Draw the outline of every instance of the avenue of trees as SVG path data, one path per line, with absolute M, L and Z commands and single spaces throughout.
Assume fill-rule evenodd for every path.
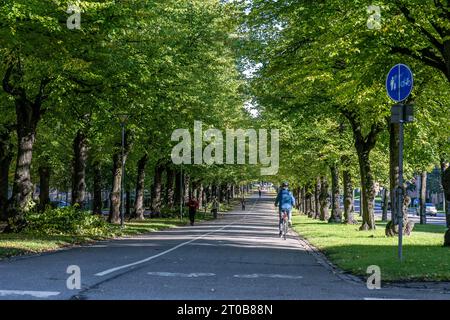
M 247 37 L 246 53 L 257 71 L 252 81 L 252 91 L 264 122 L 282 127 L 280 178 L 290 180 L 304 212 L 311 216 L 332 222 L 356 223 L 353 214 L 353 188 L 361 188 L 362 231 L 375 229 L 374 204 L 378 184 L 386 189 L 383 220 L 396 219 L 387 215 L 387 203 L 398 183 L 398 163 L 399 125 L 390 123 L 390 109 L 393 103 L 387 96 L 385 86 L 386 77 L 391 67 L 398 63 L 408 64 L 415 73 L 415 89 L 407 102 L 415 105 L 415 122 L 405 126 L 405 181 L 419 177 L 426 182 L 426 174 L 436 166 L 440 168 L 444 187 L 445 175 L 449 176 L 450 138 L 450 4 L 447 0 L 369 1 L 352 2 L 340 0 L 322 1 L 276 1 L 255 0 L 243 3 L 247 13 L 242 31 Z M 425 193 L 426 183 L 422 183 L 421 198 L 422 223 L 425 223 Z M 344 208 L 340 209 L 339 200 L 343 190 Z M 450 212 L 447 205 L 447 224 L 450 224 Z M 374 10 L 372 5 L 377 5 L 379 9 Z M 447 186 L 447 204 L 449 191 Z
M 238 67 L 236 31 L 240 13 L 235 5 L 212 0 L 165 1 L 75 1 L 81 12 L 67 11 L 72 1 L 17 0 L 0 2 L 0 113 L 0 217 L 9 224 L 5 231 L 20 231 L 24 226 L 27 212 L 34 210 L 44 211 L 49 202 L 50 189 L 71 191 L 71 204 L 83 207 L 88 193 L 93 195 L 93 212 L 100 214 L 105 200 L 110 201 L 109 222 L 120 222 L 122 164 L 120 114 L 127 114 L 124 155 L 126 162 L 125 188 L 128 215 L 142 219 L 144 212 L 144 198 L 150 198 L 152 212 L 159 214 L 164 210 L 174 210 L 183 195 L 218 195 L 223 200 L 240 192 L 240 187 L 249 179 L 252 169 L 242 166 L 185 166 L 181 175 L 180 166 L 173 166 L 170 156 L 172 147 L 171 134 L 177 128 L 193 129 L 194 120 L 202 121 L 205 127 L 236 128 L 249 126 L 251 118 L 244 108 L 246 86 Z M 39 199 L 32 198 L 39 185 Z M 105 199 L 105 189 L 109 191 L 110 199 Z M 135 194 L 135 202 L 130 201 L 130 193 Z M 145 196 L 145 190 L 151 190 L 150 195 Z M 74 28 L 78 21 L 81 28 Z M 8 198 L 8 189 L 13 191 Z
M 165 0 L 143 1 L 0 0 L 0 219 L 8 224 L 6 231 L 20 231 L 26 223 L 26 214 L 31 211 L 45 212 L 51 189 L 70 191 L 72 206 L 85 207 L 88 194 L 93 196 L 92 212 L 100 215 L 105 202 L 110 203 L 109 222 L 120 222 L 121 192 L 125 192 L 127 216 L 142 219 L 146 206 L 154 213 L 176 212 L 182 197 L 192 195 L 207 201 L 215 194 L 223 201 L 239 194 L 254 180 L 291 181 L 303 213 L 328 222 L 356 224 L 353 205 L 355 187 L 361 190 L 361 230 L 375 229 L 374 202 L 379 186 L 383 186 L 383 221 L 393 220 L 391 233 L 395 234 L 396 217 L 388 217 L 388 203 L 398 185 L 399 126 L 389 122 L 392 103 L 385 92 L 385 79 L 390 68 L 400 62 L 408 64 L 415 73 L 415 89 L 407 102 L 415 105 L 415 122 L 405 126 L 405 178 L 409 181 L 415 178 L 426 182 L 426 173 L 437 166 L 441 171 L 442 185 L 447 197 L 447 223 L 450 224 L 450 168 L 450 3 L 446 0 L 347 1 L 343 0 L 312 1 L 306 0 Z M 280 173 L 275 177 L 259 177 L 259 167 L 246 165 L 174 165 L 171 160 L 172 134 L 175 129 L 193 129 L 194 121 L 202 121 L 204 129 L 280 128 Z M 122 155 L 120 115 L 127 114 L 124 151 Z M 425 223 L 425 183 L 421 183 L 421 222 Z M 243 106 L 247 103 L 258 111 L 256 116 Z M 125 180 L 122 191 L 122 163 L 125 159 Z M 39 199 L 32 198 L 39 185 Z M 250 72 L 254 74 L 248 79 L 243 75 Z

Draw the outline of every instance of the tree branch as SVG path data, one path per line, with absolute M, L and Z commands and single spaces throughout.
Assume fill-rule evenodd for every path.
M 7 69 L 6 71 L 2 82 L 3 90 L 7 93 L 14 96 L 20 96 L 24 97 L 25 93 L 22 89 L 13 87 L 10 82 L 14 66 L 13 64 L 10 64 Z
M 408 48 L 398 47 L 393 47 L 391 50 L 392 53 L 398 53 L 403 54 L 409 56 L 426 64 L 443 72 L 447 75 L 447 70 L 446 65 L 443 59 L 434 54 L 430 49 L 426 48 L 418 51 L 421 55 L 415 52 Z
M 443 53 L 444 48 L 442 43 L 427 30 L 422 26 L 418 24 L 416 20 L 411 14 L 410 10 L 404 5 L 398 5 L 399 8 L 408 22 L 409 22 L 417 28 L 428 40 L 435 48 L 439 50 L 439 52 Z

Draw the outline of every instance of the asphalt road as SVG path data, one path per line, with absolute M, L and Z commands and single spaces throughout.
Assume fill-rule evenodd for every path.
M 53 253 L 0 261 L 0 299 L 163 299 L 186 300 L 290 299 L 450 299 L 450 285 L 443 285 L 430 289 L 391 287 L 383 287 L 379 290 L 368 290 L 364 281 L 350 278 L 337 272 L 328 266 L 320 256 L 309 251 L 309 247 L 292 232 L 287 240 L 278 238 L 277 222 L 272 198 L 260 199 L 253 197 L 248 202 L 247 211 L 236 210 L 215 221 L 199 224 L 192 227 L 188 226 L 131 238 L 99 242 L 92 245 L 63 250 Z M 81 274 L 81 290 L 68 290 L 66 283 L 69 275 L 65 272 L 70 265 L 80 266 Z

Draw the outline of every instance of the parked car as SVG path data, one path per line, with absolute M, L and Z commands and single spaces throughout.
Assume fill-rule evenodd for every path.
M 425 206 L 425 214 L 431 216 L 437 216 L 437 210 L 434 204 L 432 203 L 426 203 Z M 420 205 L 416 210 L 416 214 L 419 215 L 420 215 Z
M 69 207 L 70 205 L 70 204 L 63 200 L 58 200 L 54 201 L 50 201 L 52 202 L 50 203 L 53 208 L 60 208 Z

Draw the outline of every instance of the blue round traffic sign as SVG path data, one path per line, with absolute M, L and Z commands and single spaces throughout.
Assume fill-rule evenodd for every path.
M 404 64 L 398 64 L 391 69 L 386 80 L 386 86 L 387 92 L 391 99 L 396 102 L 400 102 L 406 100 L 413 90 L 414 80 L 413 74 L 410 68 Z

